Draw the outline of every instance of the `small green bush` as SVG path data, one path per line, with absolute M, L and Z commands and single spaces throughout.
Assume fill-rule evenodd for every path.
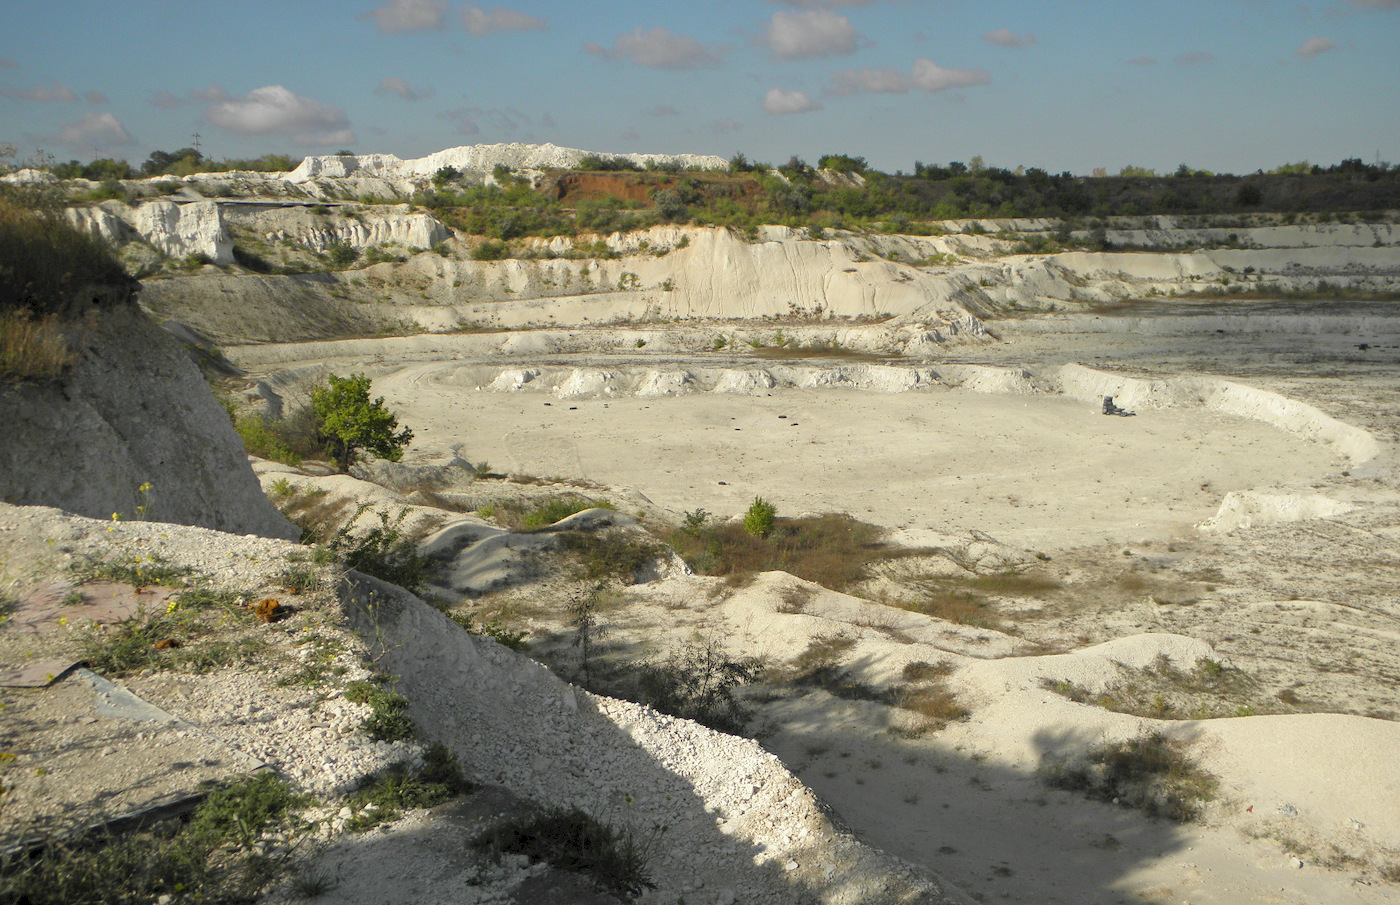
M 398 425 L 397 417 L 385 407 L 383 396 L 371 401 L 369 397 L 370 380 L 365 374 L 356 374 L 344 379 L 333 374 L 328 376 L 327 384 L 313 389 L 311 394 L 312 406 L 318 419 L 320 436 L 336 465 L 344 472 L 366 452 L 391 461 L 398 461 L 414 435 L 410 429 L 395 432 Z
M 642 840 L 629 828 L 619 829 L 600 821 L 577 808 L 554 808 L 535 815 L 518 817 L 485 833 L 475 841 L 475 847 L 497 853 L 518 853 L 546 862 L 559 869 L 587 874 L 603 887 L 626 899 L 634 898 L 648 888 L 654 888 L 647 875 L 647 863 L 653 846 L 665 832 L 665 827 L 657 827 L 647 840 Z
M 349 796 L 347 805 L 359 812 L 346 825 L 351 831 L 362 832 L 382 823 L 396 820 L 403 810 L 432 807 L 471 789 L 471 785 L 463 776 L 456 756 L 441 743 L 435 743 L 425 752 L 423 765 L 415 770 L 402 763 L 396 764 L 364 780 L 356 791 Z
M 426 575 L 427 561 L 418 554 L 416 543 L 402 532 L 401 525 L 409 511 L 404 507 L 392 521 L 387 511 L 376 511 L 379 524 L 357 534 L 354 529 L 359 519 L 370 507 L 368 503 L 360 504 L 355 513 L 329 540 L 328 546 L 346 567 L 357 570 L 416 592 L 421 589 Z
M 774 506 L 760 497 L 756 497 L 745 514 L 743 522 L 744 529 L 753 537 L 766 538 L 772 534 L 775 523 L 776 510 Z
M 389 681 L 387 677 L 379 676 L 373 681 L 363 680 L 351 683 L 345 689 L 345 699 L 354 703 L 367 704 L 372 711 L 361 726 L 374 740 L 397 741 L 413 739 L 415 733 L 414 726 L 407 712 L 409 701 L 403 696 L 385 689 L 382 684 Z
M 1215 799 L 1219 778 L 1200 767 L 1189 754 L 1189 744 L 1159 732 L 1144 730 L 1139 736 L 1125 741 L 1101 745 L 1089 753 L 1089 767 L 1059 762 L 1048 764 L 1040 771 L 1043 781 L 1056 788 L 1084 792 L 1094 799 L 1108 801 L 1180 822 L 1191 821 L 1200 815 L 1203 803 Z

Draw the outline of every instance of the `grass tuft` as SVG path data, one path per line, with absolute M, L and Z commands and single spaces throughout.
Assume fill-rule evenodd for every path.
M 644 841 L 628 828 L 620 829 L 598 820 L 578 808 L 552 808 L 536 815 L 519 818 L 491 830 L 476 840 L 476 846 L 496 854 L 515 853 L 546 862 L 559 869 L 586 874 L 605 889 L 625 898 L 635 898 L 646 889 L 654 887 L 647 874 L 647 865 L 652 847 L 665 832 L 665 827 L 657 827 Z
M 1198 765 L 1190 755 L 1188 744 L 1160 733 L 1145 730 L 1138 736 L 1129 740 L 1098 746 L 1090 752 L 1087 765 L 1073 765 L 1063 762 L 1050 763 L 1040 771 L 1044 782 L 1056 788 L 1084 792 L 1094 799 L 1109 801 L 1179 822 L 1188 822 L 1200 816 L 1203 804 L 1214 799 L 1218 788 L 1218 778 Z

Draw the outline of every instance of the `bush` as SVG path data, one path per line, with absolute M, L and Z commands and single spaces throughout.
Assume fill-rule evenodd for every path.
M 751 715 L 734 696 L 734 690 L 748 683 L 760 672 L 760 662 L 753 658 L 731 658 L 716 641 L 702 644 L 687 644 L 664 660 L 646 664 L 642 669 L 638 682 L 637 700 L 667 714 L 694 721 L 720 732 L 741 735 Z
M 370 378 L 361 373 L 347 378 L 329 375 L 327 385 L 312 390 L 312 404 L 319 421 L 319 433 L 333 461 L 345 473 L 365 450 L 389 461 L 398 461 L 413 435 L 411 430 L 405 429 L 396 433 L 397 419 L 384 405 L 383 397 L 369 401 Z
M 405 697 L 385 689 L 382 684 L 388 681 L 387 677 L 379 676 L 372 681 L 361 680 L 346 686 L 345 697 L 349 702 L 364 704 L 371 708 L 371 713 L 361 726 L 374 740 L 392 742 L 413 739 L 415 727 L 407 713 L 409 702 Z
M 369 503 L 362 503 L 351 517 L 328 542 L 329 547 L 345 566 L 413 591 L 421 590 L 426 574 L 426 560 L 418 554 L 416 544 L 402 532 L 400 526 L 408 514 L 406 507 L 392 521 L 386 511 L 377 511 L 379 525 L 358 534 L 352 533 L 357 521 L 369 508 Z
M 1186 743 L 1146 729 L 1139 736 L 1125 741 L 1101 745 L 1089 753 L 1090 766 L 1074 766 L 1063 763 L 1051 763 L 1042 770 L 1042 779 L 1052 787 L 1085 792 L 1092 798 L 1109 801 L 1181 822 L 1193 820 L 1200 815 L 1202 803 L 1214 799 L 1219 779 L 1197 765 L 1188 752 Z
M 498 853 L 516 853 L 528 855 L 531 859 L 544 861 L 559 869 L 587 874 L 603 887 L 624 898 L 634 898 L 647 888 L 655 888 L 646 875 L 646 865 L 652 846 L 666 829 L 659 826 L 647 841 L 639 840 L 630 828 L 621 830 L 600 821 L 577 808 L 555 808 L 533 816 L 516 818 L 485 833 L 475 841 L 476 847 Z
M 26 311 L 37 317 L 66 314 L 74 294 L 87 285 L 116 286 L 134 285 L 135 281 L 125 270 L 105 241 L 72 225 L 59 211 L 26 205 L 22 195 L 0 186 L 0 310 Z
M 473 260 L 484 261 L 500 260 L 510 257 L 510 247 L 503 241 L 489 240 L 472 249 L 471 256 Z
M 743 521 L 743 528 L 753 537 L 766 538 L 772 534 L 774 528 L 776 511 L 774 506 L 760 497 L 756 497 L 747 511 Z

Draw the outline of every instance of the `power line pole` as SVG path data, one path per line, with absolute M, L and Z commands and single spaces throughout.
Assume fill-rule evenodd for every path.
M 194 142 L 193 146 L 196 154 L 200 154 L 200 142 L 201 134 L 196 131 L 193 135 Z

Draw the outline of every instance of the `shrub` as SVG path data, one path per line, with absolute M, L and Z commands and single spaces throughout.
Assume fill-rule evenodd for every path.
M 741 734 L 752 714 L 734 697 L 734 690 L 748 683 L 759 673 L 761 666 L 757 658 L 731 658 L 717 641 L 712 640 L 706 643 L 687 644 L 664 660 L 643 665 L 638 681 L 637 700 L 667 714 L 694 721 L 720 732 Z
M 380 524 L 360 533 L 354 533 L 354 527 L 360 517 L 370 508 L 370 504 L 364 502 L 329 541 L 328 545 L 345 566 L 398 585 L 410 591 L 421 590 L 426 570 L 426 560 L 418 554 L 416 544 L 402 532 L 400 526 L 408 514 L 408 508 L 402 509 L 392 521 L 388 513 L 381 510 L 376 513 Z
M 651 848 L 665 831 L 665 827 L 657 827 L 645 842 L 629 828 L 620 830 L 589 815 L 580 809 L 553 808 L 535 815 L 518 817 L 485 833 L 475 841 L 476 847 L 498 853 L 518 853 L 546 862 L 559 869 L 587 874 L 606 889 L 626 898 L 634 898 L 647 888 L 654 888 L 645 871 Z
M 772 534 L 774 528 L 776 511 L 774 506 L 760 497 L 755 497 L 745 515 L 743 522 L 744 529 L 753 537 L 766 538 Z
M 347 805 L 360 812 L 346 826 L 352 831 L 365 831 L 378 824 L 396 819 L 402 810 L 432 807 L 469 790 L 472 786 L 462 775 L 456 756 L 440 743 L 435 743 L 424 754 L 424 764 L 416 770 L 401 762 L 365 779 L 357 790 L 349 796 Z
M 396 433 L 397 419 L 384 405 L 383 397 L 369 401 L 370 379 L 362 373 L 346 378 L 330 375 L 327 385 L 313 389 L 311 396 L 313 407 L 319 420 L 319 432 L 334 462 L 344 473 L 365 450 L 389 461 L 398 461 L 413 435 L 411 430 L 405 429 Z
M 505 241 L 488 240 L 472 249 L 471 256 L 473 260 L 486 261 L 500 260 L 510 257 L 510 247 Z
M 0 187 L 0 309 L 27 311 L 36 316 L 65 313 L 74 294 L 87 285 L 126 285 L 134 283 L 105 241 L 74 226 L 57 210 L 24 205 L 22 196 Z
M 378 676 L 372 681 L 364 680 L 351 683 L 345 689 L 345 699 L 354 703 L 366 704 L 371 708 L 371 712 L 362 725 L 362 729 L 374 739 L 381 741 L 393 741 L 408 740 L 414 738 L 414 726 L 407 712 L 409 702 L 405 697 L 385 689 L 382 684 L 389 681 L 387 677 Z
M 1125 741 L 1101 745 L 1089 753 L 1090 766 L 1077 766 L 1055 761 L 1042 769 L 1042 779 L 1052 787 L 1085 792 L 1092 798 L 1109 801 L 1181 822 L 1189 821 L 1199 816 L 1202 803 L 1214 799 L 1218 785 L 1218 778 L 1198 765 L 1190 756 L 1187 743 L 1167 737 L 1163 733 L 1144 730 L 1139 736 Z

